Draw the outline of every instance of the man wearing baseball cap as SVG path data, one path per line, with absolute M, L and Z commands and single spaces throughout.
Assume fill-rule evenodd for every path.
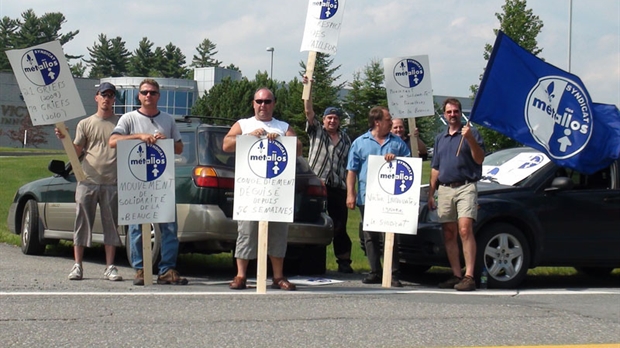
M 346 183 L 347 172 L 346 167 L 351 141 L 347 134 L 340 129 L 342 110 L 336 107 L 327 107 L 323 114 L 322 124 L 317 120 L 313 109 L 312 92 L 304 103 L 304 107 L 307 120 L 306 131 L 309 137 L 309 164 L 316 175 L 325 183 L 327 191 L 327 210 L 334 223 L 334 231 L 333 246 L 338 265 L 338 272 L 345 273 L 354 273 L 351 264 L 351 250 L 352 244 L 346 229 L 348 214 L 346 203 L 347 192 Z M 304 84 L 309 80 L 304 76 Z
M 99 206 L 104 237 L 104 245 L 106 257 L 106 268 L 103 274 L 104 279 L 115 281 L 123 280 L 114 262 L 116 248 L 122 245 L 117 229 L 118 202 L 117 197 L 117 182 L 116 149 L 109 147 L 108 142 L 113 130 L 119 119 L 114 113 L 114 106 L 116 90 L 115 86 L 107 82 L 103 82 L 98 86 L 95 98 L 97 105 L 97 112 L 93 115 L 82 120 L 78 123 L 73 143 L 78 156 L 82 157 L 81 161 L 85 179 L 77 183 L 75 195 L 76 203 L 76 214 L 74 238 L 74 253 L 75 263 L 68 277 L 72 280 L 83 280 L 83 274 L 82 261 L 85 247 L 90 247 L 92 242 L 92 232 L 97 206 Z M 56 129 L 56 134 L 60 139 L 64 136 Z

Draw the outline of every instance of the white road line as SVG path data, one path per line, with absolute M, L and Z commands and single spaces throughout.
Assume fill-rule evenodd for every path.
M 317 291 L 308 291 L 304 290 L 292 291 L 270 290 L 265 294 L 257 294 L 254 289 L 249 289 L 238 291 L 229 290 L 221 291 L 199 291 L 167 292 L 139 291 L 141 292 L 95 292 L 91 291 L 83 292 L 61 292 L 57 291 L 51 292 L 42 291 L 38 292 L 0 292 L 0 297 L 38 296 L 45 297 L 78 296 L 169 296 L 202 296 L 257 295 L 322 295 L 366 295 L 389 294 L 432 294 L 466 296 L 529 296 L 552 295 L 620 295 L 620 289 L 600 290 L 601 289 L 591 290 L 587 289 L 577 290 L 491 290 L 468 292 L 464 292 L 433 290 L 402 290 L 384 289 L 352 290 L 332 290 L 324 289 Z

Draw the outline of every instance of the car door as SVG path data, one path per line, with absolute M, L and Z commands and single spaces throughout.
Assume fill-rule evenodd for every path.
M 591 175 L 576 173 L 571 174 L 575 184 L 572 189 L 546 192 L 546 204 L 547 208 L 541 222 L 545 229 L 545 258 L 573 262 L 587 263 L 593 261 L 608 262 L 620 260 L 620 202 L 620 191 L 614 184 L 610 172 L 610 167 Z
M 42 202 L 44 206 L 43 214 L 47 230 L 62 231 L 73 231 L 76 213 L 75 206 L 75 193 L 76 183 L 74 175 L 71 175 L 66 178 L 59 176 L 55 176 L 50 182 L 46 190 L 42 195 Z

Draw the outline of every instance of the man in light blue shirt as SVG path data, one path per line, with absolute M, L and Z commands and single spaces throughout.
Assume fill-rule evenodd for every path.
M 359 206 L 363 221 L 367 178 L 368 160 L 370 155 L 383 155 L 386 161 L 390 161 L 397 157 L 411 156 L 409 148 L 401 138 L 391 133 L 392 123 L 392 118 L 387 108 L 376 106 L 369 111 L 369 131 L 359 137 L 353 142 L 349 153 L 347 167 L 347 207 L 354 210 L 356 205 Z M 365 249 L 371 270 L 370 274 L 362 280 L 364 284 L 378 284 L 382 282 L 381 269 L 381 240 L 383 233 L 377 232 L 363 231 Z M 396 243 L 393 254 L 392 273 L 392 287 L 402 287 L 399 277 L 399 269 L 398 248 Z M 356 194 L 356 179 L 358 183 L 358 191 Z

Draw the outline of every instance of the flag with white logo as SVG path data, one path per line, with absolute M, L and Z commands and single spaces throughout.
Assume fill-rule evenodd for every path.
M 587 174 L 591 174 L 610 165 L 613 160 L 620 158 L 620 112 L 616 106 L 591 102 L 590 96 L 580 78 L 543 61 L 518 45 L 505 34 L 499 31 L 471 112 L 471 121 L 495 130 L 521 143 L 540 150 L 558 165 L 568 167 Z

